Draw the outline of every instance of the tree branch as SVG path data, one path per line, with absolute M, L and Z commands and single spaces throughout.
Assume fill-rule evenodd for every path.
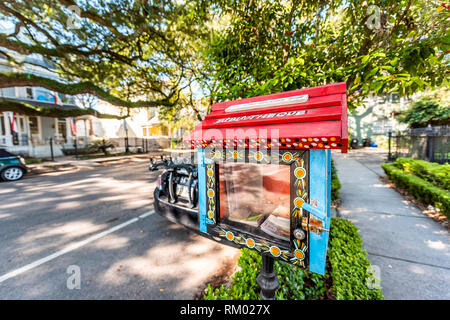
M 114 105 L 118 106 L 134 108 L 146 107 L 171 106 L 174 104 L 167 99 L 165 99 L 150 101 L 127 101 L 112 95 L 101 88 L 96 86 L 90 82 L 84 82 L 65 84 L 48 78 L 37 76 L 32 74 L 16 73 L 11 72 L 7 73 L 0 73 L 0 88 L 13 87 L 36 86 L 43 87 L 51 90 L 70 95 L 85 94 L 91 94 Z
M 122 119 L 126 117 L 120 116 L 100 113 L 95 110 L 91 108 L 84 109 L 80 108 L 76 108 L 68 110 L 55 107 L 37 107 L 26 103 L 4 99 L 5 98 L 0 98 L 0 112 L 14 112 L 26 115 L 33 116 L 58 117 L 64 117 L 64 118 L 81 116 L 86 115 L 92 115 L 98 118 L 113 119 Z
M 104 49 L 93 49 L 88 51 L 80 50 L 76 47 L 69 45 L 59 45 L 54 48 L 49 48 L 39 45 L 31 45 L 20 41 L 12 40 L 8 39 L 8 35 L 0 34 L 0 46 L 4 47 L 22 54 L 26 55 L 34 53 L 60 58 L 65 58 L 67 54 L 74 54 L 80 56 L 90 57 L 96 55 L 105 55 L 132 66 L 132 61 L 137 59 L 137 57 L 128 57 L 124 56 L 112 51 Z
M 56 46 L 60 45 L 59 44 L 57 40 L 52 36 L 51 37 L 50 33 L 43 29 L 37 24 L 31 20 L 25 17 L 20 13 L 14 10 L 0 2 L 0 9 L 7 13 L 11 14 L 21 21 L 24 25 L 30 25 L 43 34 Z

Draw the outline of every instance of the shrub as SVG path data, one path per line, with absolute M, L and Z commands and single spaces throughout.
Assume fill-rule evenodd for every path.
M 436 186 L 446 189 L 446 190 L 450 190 L 450 164 L 447 163 L 442 165 L 422 160 L 416 160 L 409 158 L 398 158 L 396 161 L 396 167 L 408 173 L 412 174 L 430 182 Z
M 398 163 L 393 163 L 383 164 L 382 167 L 391 180 L 399 187 L 406 190 L 417 199 L 425 204 L 429 204 L 438 208 L 450 218 L 450 194 L 448 190 L 440 188 L 432 183 L 426 180 L 398 168 L 400 167 L 407 166 L 405 161 L 401 161 Z
M 362 248 L 362 241 L 355 226 L 349 221 L 339 218 L 331 218 L 330 247 L 328 251 L 328 262 L 325 276 L 309 272 L 281 261 L 275 261 L 275 267 L 280 283 L 279 287 L 276 292 L 276 299 L 291 299 L 295 300 L 316 299 L 327 299 L 327 283 L 332 283 L 331 290 L 338 300 L 357 299 L 377 300 L 383 298 L 380 288 L 369 289 L 366 284 L 368 280 L 372 279 L 372 275 L 369 270 L 370 262 Z M 233 275 L 232 285 L 228 288 L 223 285 L 217 288 L 208 285 L 203 298 L 207 300 L 255 300 L 260 299 L 259 288 L 256 282 L 256 278 L 260 271 L 261 263 L 260 253 L 243 248 L 238 263 L 241 269 Z
M 337 170 L 334 164 L 334 162 L 332 159 L 331 164 L 331 201 L 337 200 L 339 197 L 339 190 L 341 187 L 341 185 L 337 175 Z
M 105 156 L 109 154 L 108 148 L 109 149 L 115 149 L 117 145 L 114 141 L 102 139 L 103 140 L 97 140 L 92 142 L 88 147 L 88 149 L 92 152 L 103 152 Z
M 437 126 L 438 125 L 446 125 L 450 124 L 450 109 L 448 106 L 449 102 L 448 98 L 450 92 L 448 88 L 444 87 L 430 92 L 425 92 L 412 103 L 409 109 L 401 113 L 397 118 L 400 122 L 407 123 L 411 128 L 426 127 L 429 125 Z

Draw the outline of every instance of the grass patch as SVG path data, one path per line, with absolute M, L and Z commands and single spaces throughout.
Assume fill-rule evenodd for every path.
M 40 158 L 39 158 L 28 158 L 24 160 L 27 165 L 32 164 L 37 164 L 42 163 L 48 160 Z
M 362 248 L 362 241 L 357 229 L 351 222 L 341 218 L 331 218 L 330 247 L 328 251 L 326 272 L 324 276 L 309 272 L 287 263 L 280 261 L 275 261 L 275 267 L 280 283 L 279 287 L 276 292 L 276 299 L 309 300 L 313 299 L 364 300 L 382 300 L 383 296 L 379 287 L 370 289 L 366 283 L 373 283 L 373 276 L 369 269 L 371 265 L 366 253 Z M 208 300 L 260 300 L 259 288 L 256 282 L 256 278 L 259 273 L 261 265 L 261 258 L 259 253 L 248 249 L 242 249 L 238 264 L 241 270 L 235 273 L 232 280 L 231 286 L 227 287 L 223 284 L 218 287 L 208 285 L 204 292 L 203 299 Z
M 134 155 L 139 153 L 127 152 L 122 152 L 120 153 L 109 153 L 105 155 L 106 154 L 92 154 L 82 155 L 78 158 L 83 159 L 88 159 L 105 158 L 123 156 Z

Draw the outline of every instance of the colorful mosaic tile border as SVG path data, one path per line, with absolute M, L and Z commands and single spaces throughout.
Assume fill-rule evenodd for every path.
M 275 258 L 303 267 L 305 267 L 304 260 L 306 256 L 306 252 L 307 248 L 306 244 L 298 240 L 294 240 L 295 249 L 293 252 L 283 249 L 276 245 L 268 242 L 250 237 L 238 232 L 234 231 L 228 230 L 222 226 L 217 226 L 213 229 L 221 237 L 238 245 L 245 246 L 250 249 L 255 250 L 261 253 L 269 253 Z
M 216 217 L 215 210 L 216 212 L 215 197 L 215 176 L 214 163 L 210 164 L 207 164 L 206 168 L 207 186 L 206 197 L 207 195 L 207 212 L 206 216 L 207 220 L 207 223 L 211 224 L 215 224 L 216 222 Z
M 278 148 L 282 149 L 286 148 L 291 149 L 340 149 L 342 146 L 342 142 L 340 137 L 306 137 L 302 138 L 291 138 L 269 139 L 236 139 L 190 140 L 185 140 L 184 143 L 187 148 L 205 148 L 209 147 L 214 148 L 268 148 Z

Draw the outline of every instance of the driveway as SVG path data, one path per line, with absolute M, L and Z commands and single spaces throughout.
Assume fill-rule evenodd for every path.
M 192 299 L 207 281 L 225 264 L 237 254 L 237 250 L 216 243 L 169 222 L 154 213 L 152 196 L 158 173 L 149 173 L 146 159 L 135 163 L 97 167 L 75 172 L 59 172 L 30 177 L 14 183 L 0 183 L 0 274 L 0 299 Z

